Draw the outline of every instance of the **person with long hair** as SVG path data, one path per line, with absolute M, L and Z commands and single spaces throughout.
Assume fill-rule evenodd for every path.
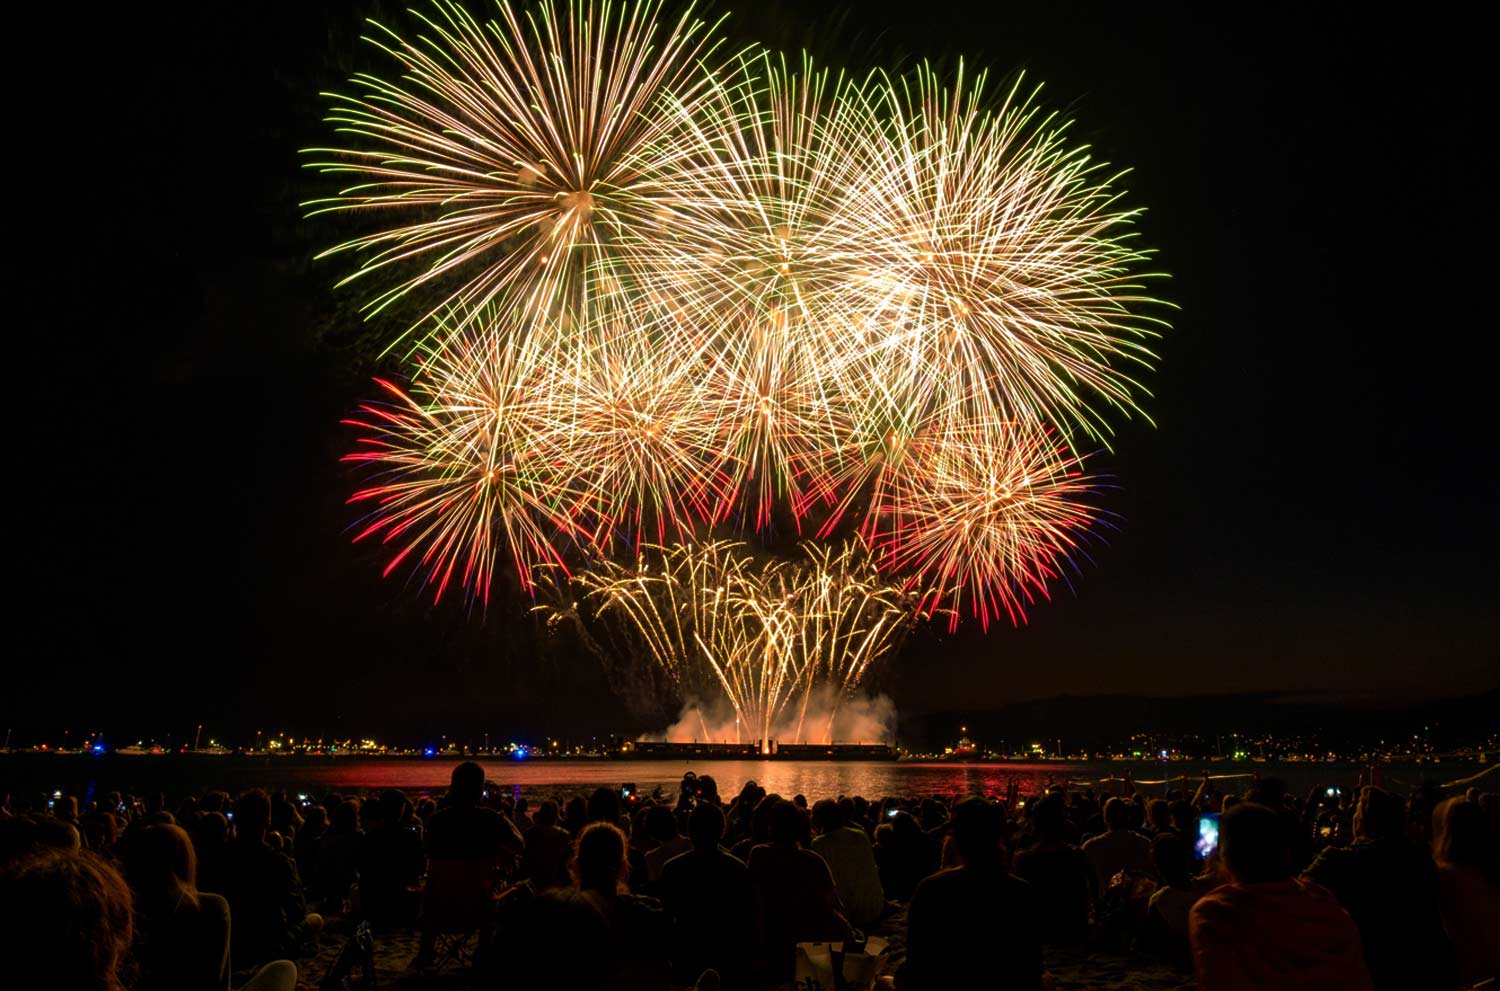
M 176 825 L 155 825 L 142 830 L 128 847 L 124 871 L 134 893 L 136 927 L 135 956 L 139 972 L 136 991 L 225 991 L 230 984 L 230 912 L 228 902 L 221 896 L 196 889 L 196 856 L 188 834 Z
M 669 953 L 669 920 L 656 899 L 630 894 L 628 885 L 630 874 L 627 837 L 614 823 L 599 821 L 588 825 L 579 836 L 573 864 L 575 898 L 585 902 L 603 918 L 608 933 L 609 965 L 605 986 L 612 988 L 665 988 L 670 986 Z
M 1454 797 L 1443 802 L 1434 809 L 1432 851 L 1439 872 L 1441 912 L 1444 926 L 1454 946 L 1461 987 L 1500 976 L 1500 884 L 1500 839 L 1480 804 L 1466 797 Z
M 61 989 L 68 991 L 122 991 L 127 986 L 128 960 L 133 933 L 130 892 L 119 872 L 104 859 L 84 850 L 42 847 L 0 868 L 0 952 L 7 987 Z

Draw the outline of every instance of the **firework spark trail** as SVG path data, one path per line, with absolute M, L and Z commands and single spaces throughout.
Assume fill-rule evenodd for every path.
M 358 139 L 359 147 L 310 149 L 311 167 L 357 180 L 334 197 L 308 202 L 310 213 L 349 211 L 377 216 L 387 226 L 323 253 L 355 253 L 359 267 L 345 282 L 389 272 L 397 283 L 373 296 L 366 308 L 373 314 L 416 288 L 433 287 L 430 315 L 509 299 L 530 313 L 551 314 L 562 300 L 577 304 L 584 293 L 584 268 L 631 263 L 620 244 L 659 237 L 672 216 L 660 178 L 680 170 L 694 147 L 672 132 L 711 91 L 709 61 L 717 45 L 708 26 L 687 9 L 676 23 L 659 20 L 661 2 L 556 4 L 545 0 L 522 16 L 508 0 L 498 0 L 497 18 L 483 23 L 456 2 L 433 0 L 430 15 L 415 11 L 427 33 L 410 43 L 377 23 L 370 41 L 401 64 L 400 83 L 361 73 L 351 81 L 365 91 L 361 96 L 327 94 L 335 103 L 328 119 L 338 132 Z M 414 275 L 399 274 L 408 263 L 420 266 Z
M 987 422 L 975 426 L 963 425 L 922 437 L 912 444 L 902 471 L 896 473 L 867 518 L 863 532 L 875 548 L 882 570 L 910 575 L 927 589 L 922 595 L 922 609 L 946 607 L 952 629 L 966 600 L 984 626 L 1003 613 L 1016 625 L 1024 621 L 1026 606 L 1048 596 L 1048 581 L 1064 578 L 1101 514 L 1089 504 L 1100 485 L 1082 472 L 1082 462 L 1050 431 L 1023 423 Z
M 665 20 L 659 0 L 614 4 L 545 0 L 522 15 L 506 0 L 483 22 L 449 0 L 434 0 L 413 43 L 381 27 L 373 40 L 399 67 L 399 81 L 357 76 L 358 96 L 335 96 L 330 119 L 354 147 L 320 150 L 315 167 L 353 178 L 354 185 L 309 207 L 369 219 L 372 230 L 327 252 L 352 256 L 372 314 L 411 293 L 425 311 L 411 384 L 354 419 L 366 435 L 350 458 L 372 473 L 353 501 L 372 506 L 355 539 L 379 534 L 437 595 L 455 585 L 484 600 L 506 555 L 527 590 L 537 569 L 576 565 L 678 683 L 711 678 L 761 730 L 815 677 L 848 689 L 905 634 L 910 612 L 1024 620 L 1024 609 L 1062 578 L 1100 517 L 1072 441 L 1107 444 L 1109 414 L 1133 415 L 1157 322 L 1139 270 L 1151 254 L 1137 246 L 1113 175 L 1018 86 L 991 97 L 983 75 L 942 78 L 933 69 L 856 80 L 754 51 L 723 57 L 713 28 L 688 13 Z M 789 517 L 798 534 L 860 533 L 870 554 L 812 543 L 799 561 L 763 564 L 735 544 L 692 545 L 695 535 L 728 523 L 763 533 Z M 632 570 L 611 559 L 656 545 Z
M 848 363 L 851 391 L 873 384 L 899 409 L 921 413 L 945 406 L 940 389 L 982 400 L 975 418 L 1034 419 L 1101 439 L 1108 427 L 1089 397 L 1129 413 L 1140 386 L 1110 362 L 1146 367 L 1153 357 L 1142 342 L 1157 335 L 1159 322 L 1139 313 L 1148 300 L 1130 271 L 1149 254 L 1132 246 L 1127 227 L 1135 212 L 1121 208 L 1109 174 L 1066 138 L 1066 128 L 1012 89 L 998 109 L 988 109 L 983 74 L 967 89 L 961 72 L 951 88 L 925 67 L 910 77 L 875 88 L 881 123 L 864 135 L 869 146 L 859 181 L 828 226 L 829 252 L 860 260 L 856 276 L 838 283 L 843 306 L 866 321 L 866 360 Z
M 625 627 L 629 642 L 643 642 L 658 663 L 692 696 L 700 692 L 705 681 L 718 684 L 751 738 L 768 744 L 774 728 L 791 709 L 799 712 L 795 736 L 805 739 L 806 704 L 816 689 L 826 684 L 847 695 L 871 664 L 897 650 L 916 616 L 911 597 L 899 584 L 881 577 L 858 540 L 836 548 L 825 545 L 808 546 L 801 560 L 763 560 L 736 541 L 649 547 L 631 566 L 609 561 L 574 576 L 590 609 L 605 625 Z
M 383 532 L 383 542 L 400 548 L 384 569 L 387 575 L 415 552 L 424 585 L 434 585 L 439 600 L 455 576 L 463 587 L 487 600 L 497 557 L 510 554 L 523 587 L 530 588 L 532 567 L 541 562 L 563 564 L 556 548 L 559 536 L 577 532 L 570 506 L 577 493 L 545 449 L 549 426 L 536 404 L 537 356 L 505 338 L 455 336 L 426 357 L 413 385 L 407 390 L 382 382 L 394 401 L 364 404 L 360 418 L 345 421 L 365 432 L 357 449 L 344 459 L 368 468 L 371 482 L 351 496 L 350 503 L 373 503 L 374 508 L 356 532 L 355 541 Z

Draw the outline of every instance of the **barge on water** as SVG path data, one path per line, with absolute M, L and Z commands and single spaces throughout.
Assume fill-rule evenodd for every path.
M 757 742 L 747 743 L 667 742 L 641 741 L 624 744 L 613 756 L 618 759 L 641 760 L 794 760 L 817 761 L 894 761 L 898 759 L 897 749 L 887 744 L 843 743 L 817 744 L 800 744 L 771 742 L 767 748 Z

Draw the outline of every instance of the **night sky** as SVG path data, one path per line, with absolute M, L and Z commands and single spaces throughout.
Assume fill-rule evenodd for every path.
M 1026 627 L 920 634 L 879 682 L 905 714 L 1072 694 L 1173 695 L 1267 690 L 1381 704 L 1490 689 L 1497 683 L 1497 479 L 1493 409 L 1495 172 L 1489 37 L 1441 3 L 1385 15 L 1374 5 L 933 3 L 726 5 L 735 39 L 811 49 L 825 61 L 860 68 L 882 58 L 966 58 L 1001 75 L 1023 67 L 1107 161 L 1132 168 L 1129 202 L 1150 208 L 1140 229 L 1173 279 L 1156 290 L 1179 306 L 1145 405 L 1157 424 L 1127 423 L 1100 464 L 1121 486 L 1106 502 L 1124 523 Z M 301 732 L 596 731 L 629 722 L 594 663 L 554 649 L 539 655 L 527 601 L 469 616 L 458 601 L 435 608 L 347 540 L 350 430 L 339 425 L 380 369 L 350 297 L 330 289 L 347 268 L 311 260 L 339 231 L 301 218 L 297 203 L 324 189 L 299 167 L 298 148 L 327 141 L 318 91 L 337 88 L 353 69 L 384 66 L 355 40 L 371 4 L 236 4 L 157 16 L 144 8 L 34 10 L 46 22 L 12 25 L 11 46 L 33 57 L 8 87 L 10 292 L 22 326 L 11 338 L 8 555 L 14 629 L 0 725 L 161 735 L 204 722 L 226 734 L 283 727 Z M 380 19 L 404 24 L 396 3 Z

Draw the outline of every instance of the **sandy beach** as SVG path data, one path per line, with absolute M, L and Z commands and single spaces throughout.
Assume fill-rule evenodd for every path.
M 1052 991 L 1197 991 L 1190 975 L 1132 957 L 1083 950 L 1049 949 L 1045 958 Z M 378 988 L 461 989 L 471 986 L 461 968 L 452 965 L 418 978 L 407 974 L 407 966 L 418 950 L 418 934 L 415 929 L 393 928 L 375 932 L 376 978 Z M 316 989 L 335 963 L 351 929 L 347 924 L 334 923 L 323 933 L 316 957 L 299 961 L 299 989 Z M 905 911 L 889 916 L 875 932 L 889 941 L 889 971 L 901 962 L 905 929 Z

